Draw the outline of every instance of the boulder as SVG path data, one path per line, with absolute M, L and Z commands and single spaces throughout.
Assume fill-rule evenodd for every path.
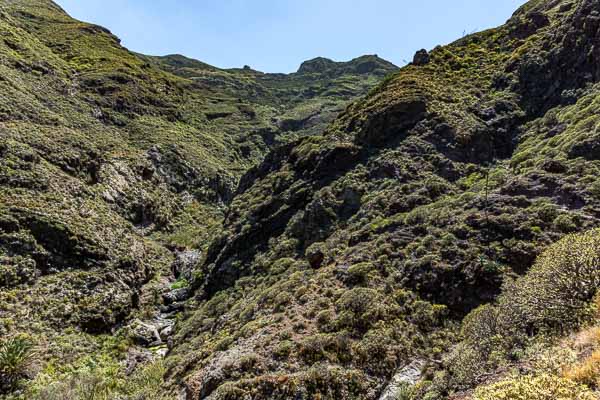
M 562 162 L 558 160 L 546 160 L 541 164 L 541 168 L 545 171 L 551 173 L 563 173 L 567 171 L 567 166 Z
M 177 302 L 181 302 L 189 298 L 191 294 L 189 289 L 187 288 L 179 288 L 181 289 L 176 289 L 171 291 L 164 294 L 163 295 L 163 300 L 166 305 L 169 305 Z
M 430 61 L 430 57 L 428 51 L 424 49 L 420 49 L 422 50 L 417 51 L 413 59 L 413 64 L 417 66 L 427 65 Z
M 320 268 L 324 260 L 325 255 L 324 254 L 321 243 L 315 243 L 307 248 L 306 252 L 306 256 L 307 260 L 312 268 L 316 269 Z
M 143 322 L 139 320 L 134 320 L 130 327 L 132 329 L 130 334 L 135 343 L 143 347 L 153 347 L 162 344 L 162 341 L 159 333 L 156 327 L 153 325 Z
M 153 355 L 151 351 L 143 349 L 136 348 L 132 348 L 127 351 L 126 357 L 124 361 L 125 365 L 125 372 L 127 376 L 133 374 L 139 367 L 149 363 L 153 361 Z
M 378 400 L 394 400 L 400 398 L 401 391 L 408 386 L 413 386 L 421 379 L 421 372 L 426 363 L 421 360 L 416 360 L 398 371 L 394 376 L 385 390 Z
M 160 331 L 160 336 L 162 340 L 166 342 L 173 333 L 174 329 L 173 325 L 168 325 Z
M 183 278 L 191 282 L 193 277 L 193 271 L 196 266 L 199 262 L 201 257 L 201 252 L 196 250 L 188 250 L 184 251 L 179 251 L 175 253 L 176 258 L 172 266 L 172 270 L 175 276 Z

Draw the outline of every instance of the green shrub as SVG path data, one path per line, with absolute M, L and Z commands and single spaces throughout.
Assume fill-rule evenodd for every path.
M 477 382 L 479 376 L 509 362 L 513 357 L 518 356 L 519 350 L 529 345 L 531 334 L 542 333 L 556 334 L 573 330 L 594 313 L 594 309 L 591 303 L 600 286 L 600 230 L 595 230 L 580 234 L 569 235 L 547 249 L 537 260 L 534 266 L 524 277 L 506 285 L 496 305 L 484 305 L 474 310 L 463 320 L 462 329 L 463 340 L 451 353 L 446 362 L 447 374 L 445 378 L 447 387 L 458 389 L 467 389 Z
M 450 185 L 444 180 L 436 177 L 432 177 L 425 182 L 425 186 L 429 194 L 433 198 L 437 198 L 449 191 Z
M 189 287 L 189 282 L 184 278 L 182 278 L 171 284 L 171 289 L 173 290 L 185 288 Z
M 537 213 L 538 217 L 543 221 L 547 223 L 550 223 L 554 221 L 558 215 L 558 211 L 556 206 L 552 204 L 544 204 L 538 207 Z
M 538 259 L 527 275 L 506 289 L 499 302 L 499 317 L 504 327 L 514 327 L 530 330 L 538 330 L 547 328 L 563 330 L 571 328 L 587 315 L 591 301 L 600 287 L 600 230 L 594 230 L 581 234 L 569 235 L 546 250 Z
M 274 308 L 275 312 L 281 312 L 285 310 L 285 307 L 289 305 L 292 301 L 293 300 L 292 295 L 286 292 L 281 292 L 275 297 L 273 302 L 274 304 Z
M 334 331 L 334 326 L 333 322 L 335 318 L 335 313 L 330 310 L 323 310 L 317 314 L 316 319 L 317 326 L 318 326 L 320 331 L 325 333 Z
M 532 226 L 531 229 L 532 234 L 537 236 L 541 236 L 543 233 L 543 229 L 541 227 L 537 226 Z
M 316 334 L 305 338 L 298 344 L 298 352 L 299 358 L 310 364 L 327 360 L 333 362 L 340 362 L 351 358 L 351 341 L 345 334 Z
M 364 288 L 355 288 L 345 292 L 336 303 L 336 307 L 339 316 L 336 322 L 339 329 L 350 328 L 355 331 L 364 333 L 379 321 L 387 318 L 390 312 L 389 308 L 384 302 L 380 294 L 375 290 Z
M 592 392 L 583 387 L 578 385 L 572 381 L 549 375 L 542 375 L 537 377 L 527 376 L 504 380 L 498 383 L 478 389 L 474 395 L 473 400 L 514 400 L 518 399 L 537 400 L 593 400 L 598 398 Z
M 162 361 L 147 364 L 138 368 L 133 374 L 126 376 L 120 365 L 111 361 L 107 363 L 103 360 L 98 360 L 87 359 L 84 364 L 73 371 L 53 375 L 43 374 L 27 388 L 26 395 L 27 400 L 112 400 L 116 399 L 129 400 L 166 400 L 174 398 L 163 391 L 164 385 L 163 377 L 166 372 L 166 367 Z
M 488 356 L 492 350 L 501 338 L 498 338 L 500 330 L 498 318 L 498 308 L 491 305 L 483 305 L 471 312 L 463 321 L 462 330 L 462 334 L 468 344 L 477 349 L 483 355 Z
M 294 343 L 288 340 L 285 340 L 281 342 L 274 348 L 273 353 L 277 358 L 282 359 L 287 359 L 288 357 L 294 349 L 295 346 Z
M 394 400 L 412 400 L 414 397 L 414 387 L 411 385 L 407 383 L 401 383 L 396 392 Z
M 449 373 L 443 376 L 444 381 L 444 386 L 462 390 L 472 387 L 480 377 L 484 373 L 488 371 L 487 361 L 482 353 L 475 347 L 467 343 L 462 342 L 456 347 L 447 358 L 446 363 Z
M 128 382 L 126 391 L 131 394 L 130 398 L 134 399 L 161 400 L 165 400 L 170 397 L 162 393 L 162 391 L 164 384 L 164 376 L 166 372 L 166 367 L 162 361 L 157 361 L 137 370 L 131 377 Z
M 374 270 L 374 266 L 371 263 L 366 262 L 353 265 L 348 269 L 348 273 L 352 282 L 357 284 L 362 283 L 366 283 L 370 272 Z
M 589 190 L 592 195 L 596 197 L 600 197 L 600 180 L 595 180 L 590 186 Z
M 26 372 L 32 361 L 35 355 L 33 343 L 29 339 L 22 337 L 12 337 L 3 341 L 0 345 L 0 392 L 11 390 L 16 385 L 18 381 L 25 377 Z
M 573 232 L 577 230 L 577 225 L 575 221 L 574 217 L 568 214 L 562 214 L 557 217 L 554 221 L 555 227 L 562 232 L 569 233 Z

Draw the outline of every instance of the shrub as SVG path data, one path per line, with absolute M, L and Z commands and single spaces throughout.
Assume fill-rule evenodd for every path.
M 274 300 L 274 308 L 275 312 L 281 312 L 285 310 L 285 307 L 289 305 L 292 301 L 292 297 L 289 293 L 285 292 L 278 293 Z
M 336 303 L 336 308 L 339 316 L 336 322 L 339 329 L 350 328 L 358 332 L 366 332 L 377 322 L 388 318 L 390 310 L 377 291 L 365 288 L 355 288 L 344 293 Z
M 600 385 L 600 350 L 597 350 L 588 358 L 582 363 L 574 366 L 566 370 L 564 374 L 565 377 L 578 383 L 583 384 L 589 387 L 597 389 Z
M 316 318 L 316 322 L 318 327 L 321 332 L 331 332 L 334 330 L 334 326 L 333 322 L 335 318 L 335 313 L 330 310 L 323 310 L 317 314 Z
M 600 286 L 600 230 L 593 230 L 585 233 L 567 236 L 546 250 L 538 259 L 527 275 L 509 287 L 501 297 L 499 307 L 500 318 L 505 327 L 515 326 L 522 329 L 537 330 L 548 328 L 563 330 L 573 328 L 590 310 L 590 303 Z
M 567 233 L 573 232 L 577 230 L 577 225 L 572 215 L 566 214 L 562 214 L 557 217 L 554 221 L 556 228 L 562 232 Z
M 496 305 L 484 305 L 474 310 L 463 320 L 462 329 L 463 341 L 451 353 L 446 361 L 448 386 L 454 388 L 467 389 L 477 381 L 479 375 L 493 370 L 518 355 L 518 351 L 528 344 L 532 334 L 543 332 L 554 334 L 572 330 L 585 320 L 590 319 L 596 311 L 592 301 L 600 286 L 600 230 L 594 230 L 586 233 L 567 236 L 547 249 L 538 259 L 530 271 L 523 277 L 506 285 Z M 592 386 L 597 384 L 596 375 L 600 370 L 596 365 L 600 357 L 567 371 L 566 376 L 577 382 Z M 514 384 L 522 385 L 523 381 Z
M 555 205 L 551 204 L 544 204 L 538 207 L 537 213 L 538 217 L 543 221 L 547 223 L 550 223 L 554 221 L 558 215 L 558 211 Z
M 413 386 L 407 383 L 401 383 L 397 389 L 397 391 L 395 394 L 394 400 L 412 400 L 414 397 L 414 393 L 415 391 Z
M 281 342 L 274 348 L 273 353 L 277 358 L 282 359 L 287 359 L 293 350 L 295 346 L 294 343 L 288 340 L 286 340 Z
M 464 319 L 462 327 L 462 334 L 465 339 L 465 342 L 477 349 L 483 355 L 488 356 L 499 340 L 498 335 L 500 330 L 498 326 L 498 309 L 490 305 L 483 305 L 474 310 Z
M 317 362 L 327 360 L 335 362 L 346 361 L 351 358 L 351 341 L 345 334 L 317 334 L 304 338 L 298 345 L 298 356 L 308 364 L 313 364 Z
M 165 386 L 163 377 L 166 372 L 166 367 L 162 361 L 147 364 L 137 369 L 133 374 L 126 376 L 118 364 L 111 362 L 107 365 L 102 361 L 95 361 L 91 359 L 87 359 L 84 365 L 75 370 L 62 374 L 53 375 L 41 374 L 26 391 L 27 400 L 111 400 L 115 399 L 130 400 L 169 400 L 173 398 L 162 390 Z
M 366 262 L 353 265 L 348 269 L 349 278 L 351 282 L 357 284 L 366 283 L 368 278 L 369 273 L 374 270 L 374 266 L 371 263 Z
M 449 191 L 450 186 L 445 180 L 438 178 L 430 178 L 425 182 L 425 186 L 431 197 L 435 198 L 439 197 Z
M 12 337 L 3 341 L 0 345 L 0 392 L 12 389 L 20 379 L 24 377 L 34 357 L 33 344 L 29 339 L 22 337 Z
M 172 283 L 171 288 L 173 290 L 185 288 L 189 287 L 189 282 L 184 278 L 182 278 L 176 281 L 177 282 Z
M 104 376 L 94 373 L 89 373 L 86 371 L 78 374 L 63 382 L 55 381 L 42 388 L 39 393 L 31 397 L 31 399 L 40 400 L 85 400 L 89 399 L 108 400 L 115 389 L 123 383 L 115 380 L 113 376 Z
M 600 197 L 600 180 L 595 180 L 590 186 L 589 190 L 592 195 L 596 197 Z
M 537 377 L 527 376 L 512 379 L 508 379 L 492 385 L 478 389 L 473 398 L 475 400 L 511 400 L 516 399 L 539 400 L 593 400 L 597 397 L 586 388 L 578 385 L 574 382 L 566 379 L 544 374 Z
M 460 343 L 450 354 L 446 361 L 447 368 L 449 373 L 443 377 L 446 381 L 445 385 L 457 389 L 467 389 L 476 383 L 483 373 L 487 371 L 486 361 L 483 354 L 474 347 L 466 343 Z
M 156 361 L 158 362 L 151 363 L 137 370 L 130 378 L 126 387 L 126 392 L 130 393 L 131 399 L 165 400 L 170 397 L 162 393 L 162 389 L 164 386 L 164 380 L 163 378 L 167 370 L 166 367 L 162 361 Z

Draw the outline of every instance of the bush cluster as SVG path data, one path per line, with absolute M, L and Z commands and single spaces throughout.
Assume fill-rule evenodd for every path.
M 446 391 L 467 389 L 480 383 L 486 375 L 503 365 L 518 359 L 530 343 L 536 338 L 557 336 L 574 330 L 593 317 L 595 310 L 592 301 L 600 288 L 600 230 L 593 230 L 585 233 L 568 235 L 545 251 L 526 275 L 516 280 L 506 283 L 502 293 L 495 304 L 483 305 L 471 312 L 462 323 L 462 341 L 447 358 L 445 371 L 439 375 L 437 384 Z M 548 378 L 541 377 L 514 381 L 501 384 L 488 392 L 498 396 L 502 393 L 520 393 Z M 570 372 L 571 382 L 589 384 L 596 379 L 591 362 Z M 550 382 L 559 390 L 553 400 L 562 393 L 562 382 Z M 482 394 L 480 399 L 514 397 L 486 397 Z
M 545 374 L 537 377 L 526 376 L 508 379 L 492 385 L 483 387 L 477 390 L 472 400 L 509 400 L 516 399 L 539 400 L 594 400 L 598 398 L 590 391 L 584 387 L 578 385 L 572 381 L 554 376 Z

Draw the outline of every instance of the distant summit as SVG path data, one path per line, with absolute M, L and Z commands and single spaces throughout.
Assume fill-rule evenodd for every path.
M 323 57 L 319 57 L 305 61 L 300 66 L 296 73 L 299 74 L 322 74 L 332 76 L 340 76 L 345 74 L 360 75 L 366 74 L 385 75 L 398 69 L 399 67 L 377 55 L 364 55 L 346 62 L 339 62 Z M 137 55 L 151 62 L 158 63 L 162 68 L 178 75 L 189 75 L 189 71 L 216 71 L 218 70 L 236 72 L 234 71 L 250 71 L 263 74 L 256 70 L 245 64 L 242 68 L 220 68 L 189 57 L 178 54 L 174 54 L 162 56 L 148 56 L 139 54 Z
M 322 73 L 334 75 L 349 74 L 366 74 L 375 73 L 385 75 L 399 68 L 390 62 L 381 58 L 376 55 L 365 55 L 346 62 L 337 62 L 327 58 L 319 57 L 303 62 L 296 73 L 303 74 Z
M 330 59 L 322 57 L 318 57 L 313 59 L 303 62 L 297 72 L 300 73 L 320 73 L 336 67 L 337 63 Z
M 196 71 L 200 70 L 205 71 L 214 71 L 219 69 L 201 61 L 178 54 L 173 54 L 162 56 L 151 56 L 135 53 L 140 57 L 151 63 L 160 63 L 161 68 L 177 75 L 187 75 L 183 72 L 192 70 Z

